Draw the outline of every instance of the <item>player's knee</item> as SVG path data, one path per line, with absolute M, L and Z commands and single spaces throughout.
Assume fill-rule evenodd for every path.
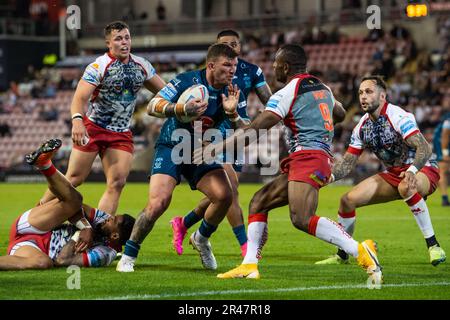
M 215 190 L 211 196 L 210 197 L 211 202 L 214 203 L 219 203 L 225 206 L 229 206 L 228 207 L 232 204 L 233 199 L 233 195 L 231 191 L 224 188 L 223 189 Z
M 249 209 L 249 213 L 258 213 L 265 212 L 264 209 L 263 192 L 264 191 L 260 190 L 253 196 L 250 202 Z
M 107 187 L 111 190 L 118 191 L 120 192 L 124 187 L 126 183 L 126 177 L 116 176 L 118 177 L 115 177 L 109 181 L 107 183 Z
M 408 184 L 403 181 L 401 181 L 397 188 L 399 193 L 399 194 L 403 199 L 411 197 L 414 194 L 418 191 L 416 188 L 412 189 L 408 186 Z
M 144 212 L 147 218 L 152 221 L 156 221 L 165 211 L 168 207 L 170 203 L 170 197 L 163 197 L 159 198 L 155 198 L 151 199 L 144 210 Z
M 80 185 L 84 182 L 84 180 L 82 176 L 77 174 L 71 174 L 67 175 L 67 178 L 74 187 L 78 187 Z
M 31 262 L 30 267 L 32 269 L 48 269 L 53 267 L 53 262 L 49 259 L 45 257 L 41 257 L 43 258 L 38 258 Z
M 309 223 L 309 219 L 306 219 L 300 215 L 296 214 L 295 214 L 291 212 L 290 216 L 293 226 L 298 229 L 303 231 L 308 232 Z
M 350 193 L 347 193 L 343 195 L 340 200 L 341 207 L 345 208 L 352 207 L 356 206 L 356 200 L 354 196 Z

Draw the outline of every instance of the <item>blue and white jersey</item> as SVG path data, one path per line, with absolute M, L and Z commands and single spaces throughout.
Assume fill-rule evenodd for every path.
M 163 98 L 175 104 L 183 92 L 194 84 L 204 84 L 208 89 L 209 97 L 207 110 L 196 121 L 201 121 L 203 132 L 210 128 L 218 128 L 222 131 L 223 128 L 231 128 L 231 125 L 224 123 L 228 121 L 222 106 L 222 94 L 228 97 L 228 90 L 227 86 L 221 89 L 216 89 L 209 85 L 206 79 L 206 69 L 202 69 L 179 74 L 176 78 L 171 80 L 165 87 L 160 90 L 158 94 Z M 155 145 L 163 144 L 169 146 L 174 146 L 182 140 L 172 142 L 171 137 L 173 131 L 180 128 L 187 129 L 192 135 L 194 132 L 193 123 L 183 123 L 179 121 L 174 117 L 170 117 L 165 121 L 158 139 Z M 242 118 L 248 119 L 246 107 L 247 107 L 246 99 L 241 91 L 237 108 L 237 111 Z
M 157 73 L 149 61 L 143 58 L 130 54 L 129 62 L 126 64 L 106 53 L 99 57 L 85 69 L 82 79 L 96 87 L 94 92 L 90 99 L 87 116 L 92 122 L 101 127 L 112 131 L 119 132 L 129 131 L 132 116 L 135 106 L 138 92 L 142 87 L 145 81 L 150 79 Z
M 238 58 L 238 63 L 237 67 L 236 72 L 233 78 L 232 83 L 237 85 L 247 100 L 250 92 L 266 84 L 265 78 L 261 68 L 244 60 Z
M 383 163 L 387 168 L 394 167 L 401 167 L 412 164 L 415 158 L 416 150 L 406 144 L 406 139 L 420 132 L 413 114 L 407 112 L 401 108 L 387 102 L 382 108 L 379 118 L 373 122 L 367 113 L 362 117 L 352 133 L 350 145 L 347 151 L 358 156 L 365 149 L 372 151 Z M 425 166 L 436 165 L 435 160 L 429 160 Z
M 331 144 L 334 134 L 334 130 L 332 117 L 335 100 L 331 90 L 318 79 L 310 75 L 305 73 L 296 76 L 284 87 L 271 96 L 266 106 L 266 111 L 270 111 L 276 115 L 282 120 L 286 127 L 286 140 L 290 153 L 302 150 L 320 150 L 325 152 L 331 156 Z
M 100 236 L 96 236 L 93 246 L 84 253 L 84 262 L 85 266 L 97 267 L 109 265 L 114 259 L 117 254 L 116 250 L 108 246 L 107 240 Z M 53 260 L 57 257 L 65 245 L 69 242 L 72 237 L 78 230 L 73 224 L 64 224 L 52 231 L 48 256 Z M 97 228 L 108 219 L 110 215 L 98 209 L 92 208 L 91 212 L 85 214 L 91 225 L 95 229 Z

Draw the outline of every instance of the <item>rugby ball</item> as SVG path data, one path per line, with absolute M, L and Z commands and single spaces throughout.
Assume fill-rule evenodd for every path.
M 208 102 L 209 96 L 208 90 L 205 85 L 199 84 L 197 84 L 190 87 L 183 92 L 179 98 L 177 102 L 177 103 L 184 104 L 188 103 L 191 100 L 200 99 L 203 103 L 204 101 Z M 176 118 L 181 122 L 185 123 L 189 123 L 193 121 L 199 117 L 185 116 L 181 116 L 177 115 Z

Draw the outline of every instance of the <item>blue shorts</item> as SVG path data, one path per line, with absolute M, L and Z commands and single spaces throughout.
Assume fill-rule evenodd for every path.
M 181 181 L 181 174 L 185 177 L 189 184 L 192 190 L 196 190 L 197 185 L 204 175 L 211 171 L 218 169 L 223 169 L 222 165 L 218 164 L 202 164 L 198 165 L 192 164 L 176 164 L 171 160 L 172 147 L 164 145 L 156 145 L 154 159 L 150 175 L 159 174 L 165 174 L 174 178 L 178 185 Z

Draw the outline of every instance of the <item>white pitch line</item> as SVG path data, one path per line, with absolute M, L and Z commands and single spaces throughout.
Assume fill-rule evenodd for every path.
M 238 294 L 259 293 L 268 293 L 293 292 L 327 290 L 350 289 L 367 289 L 367 284 L 362 284 L 360 285 L 348 285 L 305 287 L 282 288 L 276 289 L 249 289 L 235 290 L 213 291 L 205 291 L 193 292 L 177 293 L 155 294 L 125 295 L 127 296 L 114 296 L 99 298 L 95 300 L 126 300 L 149 299 L 160 299 L 183 298 L 205 296 L 230 295 Z M 439 282 L 435 283 L 413 283 L 391 284 L 386 284 L 382 285 L 382 288 L 422 287 L 439 286 L 450 286 L 450 282 Z

